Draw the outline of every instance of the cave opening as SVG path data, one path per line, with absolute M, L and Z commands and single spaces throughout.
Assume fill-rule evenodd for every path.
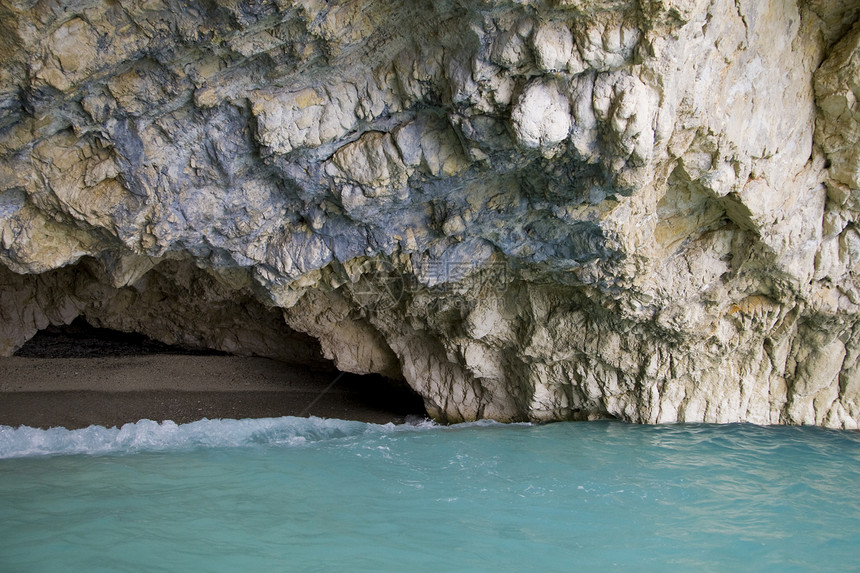
M 165 344 L 137 332 L 124 332 L 108 328 L 93 327 L 85 318 L 79 316 L 69 324 L 57 326 L 51 325 L 39 331 L 12 355 L 17 357 L 38 358 L 99 358 L 117 356 L 136 356 L 158 354 L 198 355 L 228 355 L 228 353 L 211 349 Z
M 0 385 L 5 397 L 0 403 L 0 425 L 73 428 L 93 425 L 116 426 L 145 419 L 185 423 L 205 418 L 261 418 L 287 416 L 313 416 L 379 423 L 400 422 L 427 417 L 422 398 L 404 382 L 377 375 L 360 375 L 338 371 L 330 361 L 311 366 L 256 356 L 245 356 L 204 348 L 165 344 L 141 334 L 96 327 L 80 316 L 68 325 L 48 327 L 38 332 L 14 353 L 0 375 Z

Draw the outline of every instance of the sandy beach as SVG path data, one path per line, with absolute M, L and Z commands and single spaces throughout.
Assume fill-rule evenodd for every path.
M 379 376 L 359 376 L 331 371 L 318 371 L 263 358 L 216 355 L 177 354 L 168 348 L 153 348 L 122 340 L 88 339 L 41 335 L 23 348 L 22 356 L 0 358 L 0 425 L 79 428 L 94 424 L 110 427 L 145 419 L 182 423 L 207 418 L 258 418 L 290 415 L 348 419 L 376 423 L 399 422 L 409 415 L 423 416 L 422 402 Z
M 0 358 L 0 425 L 44 427 L 59 426 L 74 428 L 97 424 L 109 427 L 142 419 L 171 420 L 180 423 L 206 418 L 274 417 L 287 415 L 350 419 L 377 423 L 400 422 L 408 415 L 422 415 L 419 402 L 412 400 L 403 401 L 401 393 L 381 378 L 326 372 L 314 372 L 268 359 L 227 356 L 196 356 L 157 354 L 145 356 L 82 358 Z

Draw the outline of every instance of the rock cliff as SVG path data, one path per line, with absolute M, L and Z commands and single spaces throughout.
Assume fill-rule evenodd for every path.
M 39 329 L 82 317 L 96 326 L 139 332 L 162 341 L 314 364 L 318 349 L 341 370 L 402 378 L 423 397 L 429 413 L 439 420 L 545 420 L 613 417 L 638 422 L 692 421 L 814 424 L 847 429 L 860 425 L 860 6 L 854 0 L 351 0 L 67 1 L 2 0 L 0 18 L 0 354 L 11 354 Z

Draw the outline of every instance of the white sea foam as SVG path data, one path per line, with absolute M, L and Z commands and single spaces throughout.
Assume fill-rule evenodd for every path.
M 397 425 L 390 423 L 382 425 L 335 419 L 287 416 L 276 418 L 244 419 L 205 419 L 181 425 L 171 421 L 158 422 L 146 419 L 116 427 L 90 426 L 86 428 L 71 430 L 61 427 L 42 429 L 25 426 L 15 427 L 0 425 L 0 459 L 57 455 L 94 455 L 156 451 L 177 451 L 209 447 L 292 446 L 358 436 L 434 430 L 454 431 L 458 429 L 494 427 L 509 425 L 518 426 L 531 424 L 503 424 L 488 420 L 442 426 L 428 419 L 408 419 L 406 423 Z
M 381 432 L 393 430 L 393 425 L 383 426 L 335 419 L 283 417 L 275 418 L 233 420 L 233 419 L 202 420 L 184 424 L 177 424 L 171 421 L 158 422 L 147 420 L 124 424 L 121 428 L 96 426 L 72 430 L 60 427 L 45 430 L 24 426 L 18 427 L 0 426 L 0 459 L 7 458 L 52 455 L 130 453 L 148 451 L 161 451 L 182 450 L 200 447 L 235 447 L 259 445 L 274 445 L 295 446 L 307 443 L 356 436 L 373 431 Z

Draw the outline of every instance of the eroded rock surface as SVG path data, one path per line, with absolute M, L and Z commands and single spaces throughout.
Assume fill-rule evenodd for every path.
M 638 422 L 694 421 L 815 424 L 856 429 L 860 423 L 860 106 L 860 8 L 855 1 L 793 0 L 445 0 L 433 2 L 302 0 L 125 3 L 83 0 L 62 3 L 0 2 L 0 354 L 11 354 L 39 329 L 83 317 L 97 326 L 140 332 L 164 342 L 317 363 L 316 345 L 342 370 L 402 378 L 423 396 L 429 413 L 440 420 L 547 420 L 611 416 Z

